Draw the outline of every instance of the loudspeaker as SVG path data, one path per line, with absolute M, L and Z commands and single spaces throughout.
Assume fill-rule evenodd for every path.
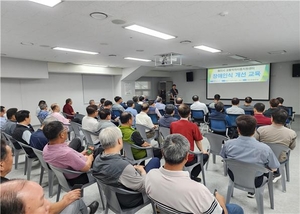
M 186 81 L 188 82 L 192 82 L 193 80 L 193 72 L 186 72 Z
M 300 77 L 300 64 L 293 64 L 292 78 L 293 77 Z

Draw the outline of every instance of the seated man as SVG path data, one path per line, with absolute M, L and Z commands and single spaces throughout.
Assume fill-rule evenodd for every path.
M 31 200 L 35 203 L 39 200 L 45 199 L 31 192 L 36 188 L 42 189 L 37 183 L 32 182 L 33 185 L 24 197 L 35 197 L 33 198 L 28 198 L 31 199 L 25 203 L 24 199 L 21 207 L 17 206 L 15 199 L 8 196 L 16 197 L 14 193 L 16 193 L 20 196 L 23 192 L 23 187 L 19 189 L 14 189 L 13 182 L 19 183 L 20 182 L 28 182 L 30 181 L 20 180 L 9 181 L 9 179 L 5 177 L 11 170 L 13 162 L 12 151 L 10 147 L 6 143 L 2 138 L 1 143 L 1 157 L 0 162 L 1 166 L 0 171 L 1 181 L 0 179 L 1 186 L 0 190 L 1 194 L 1 213 L 22 213 L 29 214 L 36 213 L 36 210 L 28 210 L 29 208 L 30 201 Z M 80 214 L 95 213 L 99 205 L 100 204 L 96 201 L 89 205 L 90 212 L 88 212 L 86 206 L 80 197 L 80 190 L 76 189 L 69 192 L 58 202 L 54 203 L 44 202 L 48 205 L 49 213 L 53 213 L 70 214 L 68 213 L 76 214 Z M 32 207 L 37 208 L 36 205 Z M 7 184 L 1 184 L 5 182 Z M 28 207 L 24 206 L 28 205 Z M 5 185 L 10 184 L 7 186 Z
M 41 111 L 39 112 L 37 117 L 38 117 L 41 122 L 51 113 L 47 110 L 48 105 L 47 107 L 47 104 L 41 104 L 40 107 Z
M 43 128 L 43 132 L 46 137 L 50 142 L 44 147 L 43 152 L 43 156 L 45 161 L 53 166 L 58 167 L 64 169 L 70 169 L 75 171 L 88 172 L 91 168 L 94 157 L 97 153 L 96 154 L 94 150 L 94 155 L 88 155 L 85 149 L 80 154 L 80 150 L 75 150 L 67 145 L 66 141 L 68 136 L 67 130 L 60 121 L 53 121 L 48 124 Z M 84 173 L 79 175 L 75 174 L 65 174 L 65 178 L 66 177 L 70 185 L 79 184 L 85 184 L 89 182 L 88 175 Z
M 149 103 L 149 110 L 147 114 L 156 114 L 158 118 L 161 118 L 162 116 L 159 111 L 158 108 L 156 108 L 154 101 L 155 100 L 149 100 L 148 105 Z
M 95 133 L 99 131 L 100 128 L 99 127 L 100 125 L 96 118 L 98 115 L 98 109 L 96 105 L 90 105 L 86 107 L 86 109 L 87 115 L 83 117 L 82 122 L 82 129 Z M 91 139 L 92 137 L 93 144 L 98 146 L 100 143 L 98 137 L 99 136 L 93 135 L 91 133 Z
M 240 106 L 243 110 L 244 108 L 244 111 L 253 111 L 253 106 L 251 105 L 252 101 L 252 97 L 248 96 L 245 98 L 244 105 Z
M 194 147 L 195 143 L 198 148 L 203 154 L 203 167 L 207 161 L 209 157 L 208 152 L 203 149 L 201 140 L 203 139 L 202 135 L 197 125 L 189 121 L 189 116 L 190 118 L 191 111 L 188 105 L 184 104 L 183 104 L 179 106 L 178 111 L 181 118 L 179 121 L 174 121 L 176 122 L 171 123 L 170 129 L 170 133 L 173 134 L 178 133 L 176 134 L 181 134 L 186 137 L 189 141 L 190 145 L 190 150 L 194 152 Z M 201 180 L 198 176 L 201 171 L 202 170 L 200 165 L 196 165 L 191 172 L 191 178 L 199 183 Z M 194 154 L 189 154 L 188 160 L 185 166 L 190 166 L 196 163 L 197 163 L 197 158 Z
M 136 116 L 136 124 L 140 124 L 145 126 L 149 129 L 146 129 L 146 132 L 147 138 L 151 138 L 154 137 L 155 133 L 155 129 L 159 128 L 158 127 L 157 125 L 154 125 L 151 119 L 147 114 L 149 110 L 149 105 L 148 103 L 144 103 L 143 105 L 142 103 L 142 109 L 140 113 Z
M 175 111 L 175 106 L 172 104 L 167 104 L 164 110 L 165 110 L 165 115 L 161 118 L 159 119 L 158 123 L 160 127 L 165 127 L 170 128 L 170 124 L 173 122 L 178 120 L 178 119 L 174 117 Z
M 89 101 L 89 105 L 96 105 L 95 101 L 92 99 Z
M 226 113 L 229 114 L 245 114 L 245 111 L 241 108 L 238 106 L 240 101 L 239 100 L 237 97 L 233 97 L 235 98 L 232 98 L 231 103 L 232 103 L 232 107 L 226 109 Z
M 139 97 L 138 96 L 134 96 L 132 99 L 134 103 L 134 109 L 138 112 L 136 113 L 140 113 L 141 109 L 141 105 L 138 103 L 139 99 Z
M 188 160 L 190 146 L 188 140 L 183 136 L 179 134 L 173 134 L 166 137 L 162 150 L 165 161 L 165 166 L 158 169 L 153 169 L 146 175 L 145 184 L 146 192 L 150 198 L 156 201 L 157 203 L 167 207 L 176 213 L 218 213 L 243 214 L 243 210 L 240 206 L 233 204 L 225 204 L 225 198 L 217 192 L 216 192 L 214 197 L 209 191 L 208 188 L 201 184 L 191 180 L 188 172 L 182 170 Z
M 256 128 L 256 121 L 254 117 L 249 115 L 241 115 L 236 119 L 238 134 L 239 132 L 239 137 L 235 139 L 228 140 L 223 146 L 220 155 L 224 158 L 228 158 L 237 160 L 249 163 L 254 163 L 265 166 L 274 171 L 280 166 L 280 164 L 277 159 L 270 147 L 256 140 L 253 136 L 255 132 Z M 263 174 L 258 176 L 255 180 L 255 186 L 260 187 L 263 181 L 263 176 L 268 176 Z M 248 193 L 248 197 L 252 198 L 254 197 L 254 193 Z
M 210 114 L 209 117 L 209 121 L 212 120 L 224 120 L 226 124 L 226 127 L 230 127 L 231 126 L 230 119 L 228 115 L 224 113 L 224 104 L 220 101 L 215 104 L 215 111 Z M 218 132 L 214 131 L 214 133 L 224 135 L 225 133 Z
M 31 135 L 34 131 L 34 130 L 30 124 L 31 121 L 30 112 L 26 110 L 21 110 L 16 113 L 16 119 L 18 123 L 13 133 L 12 137 L 18 141 L 22 143 L 30 145 L 29 144 Z
M 118 117 L 113 114 L 112 115 L 112 110 L 111 110 L 112 108 L 112 102 L 109 100 L 105 100 L 104 104 L 103 109 L 107 109 L 111 111 L 111 118 L 112 123 L 114 123 L 117 127 L 119 124 L 119 117 Z
M 194 103 L 190 106 L 191 110 L 203 110 L 205 116 L 206 115 L 209 113 L 208 110 L 208 109 L 205 103 L 201 103 L 199 100 L 199 96 L 195 95 L 192 98 L 192 99 Z
M 149 162 L 145 167 L 140 165 L 133 166 L 127 158 L 120 155 L 120 151 L 121 151 L 123 147 L 122 134 L 119 128 L 115 127 L 109 127 L 100 132 L 99 139 L 102 144 L 104 151 L 102 154 L 97 156 L 94 162 L 93 167 L 93 175 L 102 182 L 108 185 L 119 187 L 129 188 L 129 189 L 140 192 L 144 192 L 144 181 L 146 173 L 151 169 L 160 167 L 160 162 L 158 158 L 152 158 Z M 143 203 L 143 199 L 141 194 L 127 195 L 122 195 L 118 194 L 118 199 L 121 207 L 125 208 L 129 208 L 137 206 Z
M 276 110 L 279 105 L 279 100 L 274 98 L 269 101 L 270 107 L 270 108 L 263 112 L 263 115 L 267 117 L 271 118 L 272 113 Z
M 165 110 L 166 105 L 164 103 L 163 105 L 162 98 L 161 97 L 157 97 L 156 101 L 155 106 L 158 110 Z
M 17 108 L 11 108 L 7 110 L 6 115 L 8 120 L 7 121 L 2 128 L 3 131 L 7 134 L 11 136 L 12 136 L 13 133 L 16 127 L 17 123 L 15 115 L 18 110 Z
M 135 120 L 137 114 L 138 114 L 137 110 L 135 108 L 135 102 L 134 104 L 133 100 L 128 100 L 127 103 L 127 109 L 124 111 L 127 112 L 131 113 L 134 119 L 133 124 L 134 127 L 136 122 L 136 118 Z
M 45 136 L 43 132 L 43 130 L 44 126 L 53 121 L 57 121 L 57 119 L 53 117 L 47 117 L 42 123 L 41 127 L 36 131 L 31 134 L 30 141 L 30 146 L 37 149 L 42 151 L 45 146 L 48 142 L 48 140 Z
M 105 98 L 101 98 L 100 101 L 99 105 L 98 106 L 98 110 L 102 110 L 104 107 L 104 103 L 106 99 Z
M 56 103 L 52 104 L 51 107 L 52 112 L 51 116 L 56 118 L 59 121 L 66 125 L 69 125 L 70 123 L 70 119 L 65 118 L 61 113 L 60 110 L 61 112 L 60 106 Z
M 259 127 L 255 133 L 254 137 L 259 141 L 261 142 L 268 143 L 279 143 L 287 146 L 288 147 L 292 150 L 295 148 L 297 135 L 295 131 L 291 129 L 284 127 L 286 121 L 288 117 L 288 113 L 283 109 L 279 108 L 274 111 L 273 112 L 271 118 L 272 123 L 271 125 L 263 126 Z M 287 157 L 285 153 L 282 153 L 279 160 L 281 162 L 285 161 Z
M 111 111 L 108 109 L 104 109 L 99 111 L 99 115 L 100 119 L 98 123 L 99 124 L 98 127 L 99 130 L 97 131 L 100 131 L 108 127 L 112 126 L 116 126 L 115 124 L 111 122 Z
M 272 121 L 271 123 L 271 118 L 264 116 L 263 113 L 265 109 L 265 105 L 262 103 L 256 103 L 254 106 L 254 118 L 256 119 L 257 123 L 258 126 L 269 125 L 271 125 Z
M 74 110 L 73 111 L 72 102 L 71 98 L 67 98 L 69 99 L 66 99 L 65 105 L 63 107 L 63 112 L 67 114 L 67 119 L 74 119 L 75 114 L 76 114 Z
M 7 121 L 6 117 L 4 116 L 6 112 L 5 108 L 6 107 L 2 106 L 0 108 L 0 131 L 2 129 Z
M 214 97 L 213 103 L 212 101 L 209 105 L 210 110 L 211 109 L 214 109 L 215 107 L 215 105 L 218 101 L 219 103 L 220 97 L 220 95 L 219 94 L 215 94 Z
M 40 106 L 42 104 L 46 104 L 46 101 L 44 100 L 40 100 L 37 107 L 35 112 L 37 117 L 39 113 L 41 111 Z
M 287 107 L 283 105 L 284 99 L 281 97 L 279 97 L 275 98 L 279 101 L 278 108 L 281 108 L 287 111 L 288 113 L 289 111 Z
M 122 112 L 124 112 L 125 109 L 124 108 L 121 104 L 123 101 L 123 99 L 119 96 L 117 96 L 113 99 L 115 100 L 115 104 L 112 106 L 112 110 L 118 110 Z
M 141 137 L 140 133 L 133 128 L 132 129 L 133 117 L 130 113 L 126 112 L 123 112 L 125 113 L 122 113 L 120 118 L 121 124 L 119 127 L 122 133 L 122 140 L 128 143 L 134 144 L 138 146 L 144 147 L 148 147 L 152 145 L 151 144 L 147 142 Z M 132 148 L 132 152 L 135 159 L 137 160 L 143 158 L 147 156 L 147 154 L 146 150 L 143 150 Z M 161 158 L 162 157 L 160 149 L 156 148 L 153 148 L 153 152 L 155 157 Z

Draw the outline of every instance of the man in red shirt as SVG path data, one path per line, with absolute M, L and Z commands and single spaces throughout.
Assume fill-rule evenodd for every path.
M 176 134 L 174 133 L 180 134 L 186 137 L 188 140 L 190 144 L 190 150 L 194 152 L 194 147 L 195 143 L 198 148 L 203 154 L 203 161 L 204 161 L 203 165 L 206 163 L 209 157 L 208 152 L 203 150 L 202 144 L 201 140 L 203 139 L 202 135 L 197 125 L 193 123 L 188 120 L 191 114 L 191 111 L 189 106 L 185 104 L 181 104 L 178 108 L 178 111 L 181 118 L 179 121 L 172 122 L 170 126 L 170 133 L 172 134 Z M 192 170 L 190 177 L 194 180 L 200 182 L 201 180 L 198 176 L 201 171 L 201 167 L 202 166 L 198 165 Z M 197 158 L 194 154 L 189 154 L 188 161 L 185 165 L 186 166 L 190 166 L 196 163 L 197 162 Z
M 72 106 L 72 102 L 71 98 L 67 98 L 69 99 L 66 99 L 66 103 L 63 108 L 63 112 L 67 114 L 67 116 L 68 114 L 67 119 L 72 119 L 75 117 L 70 115 L 74 115 L 76 114 L 73 109 Z
M 272 125 L 271 118 L 264 116 L 263 113 L 265 109 L 265 105 L 262 103 L 256 103 L 254 106 L 254 118 L 256 119 L 258 127 L 259 126 L 268 125 Z

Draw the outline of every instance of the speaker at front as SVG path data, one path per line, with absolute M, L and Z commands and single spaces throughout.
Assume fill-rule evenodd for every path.
M 193 80 L 193 72 L 186 72 L 186 81 L 188 82 L 192 82 Z
M 293 64 L 292 78 L 293 77 L 300 77 L 300 64 Z

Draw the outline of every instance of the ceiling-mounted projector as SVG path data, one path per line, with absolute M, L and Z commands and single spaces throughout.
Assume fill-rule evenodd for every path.
M 182 65 L 182 58 L 180 54 L 171 52 L 172 53 L 160 54 L 156 55 L 155 58 L 155 66 L 167 66 L 178 65 Z

